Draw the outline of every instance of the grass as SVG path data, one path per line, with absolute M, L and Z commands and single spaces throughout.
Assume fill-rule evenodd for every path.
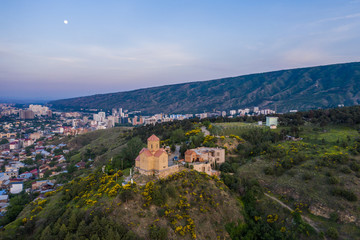
M 250 128 L 257 127 L 267 127 L 265 126 L 257 125 L 257 123 L 253 123 L 235 122 L 231 122 L 227 123 L 214 123 L 212 126 L 211 133 L 215 135 L 217 135 L 228 136 L 232 134 L 240 136 L 238 135 L 240 135 L 245 131 Z
M 241 176 L 256 177 L 262 184 L 266 190 L 277 196 L 280 196 L 283 201 L 292 208 L 298 203 L 306 203 L 319 213 L 321 212 L 330 214 L 334 209 L 338 210 L 343 220 L 346 216 L 354 216 L 357 220 L 360 216 L 360 210 L 358 207 L 358 201 L 354 202 L 350 202 L 345 199 L 331 194 L 331 190 L 335 187 L 353 191 L 359 198 L 360 194 L 360 180 L 357 176 L 359 173 L 355 171 L 345 172 L 342 169 L 349 166 L 351 161 L 360 162 L 359 158 L 349 153 L 349 162 L 337 163 L 330 167 L 318 166 L 317 161 L 327 155 L 344 153 L 345 154 L 349 152 L 349 148 L 354 142 L 355 138 L 359 137 L 359 133 L 353 129 L 345 127 L 335 127 L 331 126 L 323 129 L 315 129 L 310 126 L 302 127 L 300 134 L 302 141 L 283 141 L 273 145 L 273 147 L 285 150 L 285 156 L 281 156 L 280 160 L 287 157 L 295 156 L 300 153 L 307 157 L 306 160 L 297 165 L 293 166 L 290 170 L 286 169 L 284 173 L 280 175 L 265 175 L 264 168 L 274 166 L 279 160 L 276 158 L 269 158 L 266 154 L 252 159 L 239 167 L 237 174 Z M 312 218 L 318 224 L 320 229 L 324 232 L 330 227 L 335 227 L 343 238 L 354 238 L 354 236 L 359 236 L 360 228 L 352 223 L 333 223 L 328 219 L 313 215 L 307 209 L 303 209 L 304 213 Z M 341 182 L 333 184 L 329 183 L 330 175 L 338 178 Z M 346 143 L 346 146 L 342 146 L 342 142 Z M 281 128 L 276 130 L 281 132 Z
M 348 127 L 340 126 L 330 126 L 332 127 L 327 127 L 322 129 L 318 128 L 306 127 L 303 128 L 303 132 L 302 134 L 305 141 L 310 141 L 314 140 L 318 141 L 323 139 L 327 142 L 332 144 L 336 144 L 339 141 L 344 141 L 348 140 L 348 136 L 351 139 L 355 139 L 354 138 L 359 136 L 359 133 L 354 129 Z
M 77 136 L 76 138 L 67 139 L 67 142 L 69 149 L 79 151 L 79 153 L 71 157 L 72 162 L 77 162 L 85 159 L 82 159 L 83 154 L 87 152 L 89 148 L 96 156 L 95 161 L 96 164 L 102 164 L 103 162 L 108 160 L 112 157 L 120 153 L 122 149 L 127 142 L 125 138 L 127 131 L 131 128 L 125 127 L 110 128 L 112 129 L 99 130 Z

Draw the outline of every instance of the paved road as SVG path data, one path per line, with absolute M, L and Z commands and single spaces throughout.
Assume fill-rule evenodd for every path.
M 175 156 L 179 156 L 177 157 L 180 158 L 180 145 L 176 145 L 176 148 L 174 152 L 169 155 L 168 160 L 169 165 L 168 163 L 169 167 L 170 166 L 174 165 L 173 159 Z
M 284 203 L 278 199 L 266 193 L 264 193 L 264 195 L 279 203 L 282 206 L 287 209 L 291 211 L 291 212 L 294 211 L 294 210 Z M 315 224 L 312 220 L 305 216 L 301 215 L 304 220 L 311 226 L 314 228 L 317 233 L 321 232 L 320 231 L 315 225 Z

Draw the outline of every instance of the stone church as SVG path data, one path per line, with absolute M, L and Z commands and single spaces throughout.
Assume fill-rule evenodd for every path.
M 166 151 L 162 148 L 160 148 L 160 140 L 157 136 L 153 135 L 147 139 L 147 148 L 143 148 L 140 152 L 138 156 L 135 160 L 135 169 L 137 169 L 140 174 L 149 175 L 155 175 L 159 176 L 168 174 L 164 173 L 169 170 L 168 163 L 168 155 Z

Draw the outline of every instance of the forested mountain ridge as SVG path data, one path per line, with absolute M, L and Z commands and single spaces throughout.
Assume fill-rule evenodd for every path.
M 226 110 L 257 106 L 275 109 L 275 104 L 279 112 L 286 112 L 292 109 L 302 110 L 320 108 L 327 108 L 337 106 L 338 104 L 355 105 L 360 102 L 360 62 L 349 63 L 285 70 L 225 78 L 215 80 L 194 82 L 148 88 L 124 92 L 112 93 L 58 100 L 50 102 L 54 108 L 71 109 L 89 108 L 102 109 L 110 109 L 116 107 L 120 107 L 131 110 L 139 110 L 147 114 L 160 112 L 173 113 L 192 113 L 215 110 Z

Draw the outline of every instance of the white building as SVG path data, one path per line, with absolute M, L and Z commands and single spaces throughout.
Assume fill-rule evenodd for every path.
M 97 122 L 104 122 L 106 118 L 106 116 L 105 112 L 98 112 L 98 114 L 93 114 L 93 120 Z
M 236 115 L 236 110 L 230 110 L 230 115 Z
M 278 124 L 278 117 L 266 117 L 266 126 L 270 127 L 274 126 L 272 127 L 276 126 L 274 127 L 276 128 Z
M 11 183 L 10 189 L 10 193 L 15 194 L 16 194 L 20 193 L 23 189 L 23 183 L 21 182 L 13 182 L 15 183 Z
M 32 104 L 28 107 L 30 108 L 28 109 L 33 111 L 35 115 L 47 115 L 47 113 L 49 109 L 48 107 L 45 107 L 41 105 L 32 105 Z

